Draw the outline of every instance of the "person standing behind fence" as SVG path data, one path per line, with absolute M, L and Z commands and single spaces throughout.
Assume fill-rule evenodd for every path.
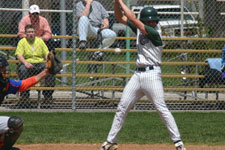
M 35 36 L 42 38 L 43 42 L 44 40 L 46 44 L 47 45 L 49 50 L 54 52 L 54 43 L 52 39 L 52 32 L 49 24 L 46 18 L 40 16 L 40 9 L 38 5 L 31 5 L 29 9 L 29 13 L 28 15 L 23 17 L 20 22 L 19 25 L 18 34 L 19 38 L 23 38 L 26 37 L 25 28 L 25 26 L 29 24 L 33 25 L 33 26 L 35 30 Z
M 22 80 L 37 74 L 41 72 L 45 68 L 46 64 L 45 61 L 49 51 L 46 45 L 42 39 L 38 37 L 36 37 L 34 33 L 35 31 L 33 26 L 31 25 L 26 25 L 25 28 L 26 38 L 21 39 L 18 44 L 15 54 L 15 55 L 22 64 L 19 68 L 18 71 L 19 76 L 20 80 Z M 43 90 L 42 94 L 44 95 L 45 102 L 47 103 L 52 102 L 53 99 L 52 95 L 54 91 L 52 90 Z M 54 87 L 55 85 L 55 75 L 50 75 L 46 77 L 45 82 L 45 86 L 50 87 Z M 25 92 L 21 92 L 21 100 L 25 100 L 29 99 L 30 93 L 29 95 L 29 91 L 23 91 Z
M 111 46 L 114 42 L 116 37 L 116 33 L 110 29 L 109 28 L 109 22 L 108 18 L 109 16 L 107 12 L 103 6 L 99 2 L 91 0 L 82 0 L 76 4 L 76 14 L 79 20 L 78 23 L 79 47 L 81 49 L 86 49 L 87 39 L 87 35 L 90 35 L 97 36 L 98 32 L 98 31 L 102 31 L 100 33 L 103 39 L 102 40 L 102 48 L 106 48 L 105 49 Z
M 167 128 L 170 134 L 170 136 L 175 145 L 176 150 L 185 150 L 183 142 L 181 140 L 180 134 L 173 116 L 167 107 L 164 98 L 164 93 L 161 76 L 161 63 L 162 47 L 163 45 L 161 37 L 161 30 L 158 24 L 159 20 L 159 17 L 156 10 L 152 7 L 146 7 L 141 10 L 140 15 L 140 20 L 136 18 L 136 15 L 124 4 L 123 0 L 115 0 L 114 7 L 115 16 L 117 20 L 121 23 L 130 27 L 137 35 L 137 40 L 136 44 L 137 48 L 137 58 L 136 65 L 137 65 L 135 73 L 125 87 L 114 118 L 111 129 L 108 134 L 107 141 L 102 144 L 101 150 L 117 150 L 117 146 L 116 142 L 120 131 L 130 110 L 139 99 L 145 95 L 153 104 L 160 117 Z

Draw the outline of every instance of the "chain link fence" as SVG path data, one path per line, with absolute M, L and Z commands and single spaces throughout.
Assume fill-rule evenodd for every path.
M 106 49 L 104 49 L 95 35 L 88 36 L 85 52 L 78 48 L 79 44 L 78 27 L 78 19 L 76 15 L 76 5 L 79 0 L 7 0 L 0 0 L 0 55 L 6 57 L 10 64 L 10 78 L 15 80 L 22 79 L 18 72 L 21 63 L 16 59 L 15 52 L 19 39 L 17 35 L 18 31 L 18 26 L 22 17 L 28 15 L 29 8 L 32 4 L 36 4 L 40 7 L 41 11 L 40 15 L 47 19 L 52 31 L 52 37 L 50 45 L 54 49 L 56 54 L 63 62 L 63 70 L 51 79 L 46 78 L 46 82 L 40 83 L 30 89 L 29 96 L 24 98 L 20 94 L 7 96 L 2 106 L 11 109 L 73 109 L 116 109 L 124 87 L 136 68 L 135 64 L 136 56 L 136 35 L 128 28 L 117 21 L 114 16 L 113 5 L 113 0 L 98 0 L 108 12 L 109 16 L 109 27 L 116 35 L 116 40 Z M 224 46 L 224 12 L 225 2 L 217 0 L 141 0 L 126 0 L 125 2 L 135 13 L 138 17 L 141 9 L 146 6 L 152 5 L 157 10 L 161 20 L 159 23 L 162 29 L 164 45 L 163 55 L 162 76 L 165 92 L 165 96 L 168 106 L 171 110 L 224 110 L 225 106 L 224 81 L 221 77 L 221 69 L 220 71 L 222 50 Z M 134 110 L 154 110 L 153 106 L 145 96 L 135 105 Z M 41 66 L 38 70 L 30 75 L 33 75 L 43 70 L 44 66 Z M 119 48 L 123 51 L 118 54 L 113 50 Z

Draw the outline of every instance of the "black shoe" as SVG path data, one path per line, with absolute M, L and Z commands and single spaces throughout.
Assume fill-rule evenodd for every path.
M 97 52 L 94 52 L 93 56 L 92 56 L 94 60 L 100 61 L 103 60 L 103 54 L 104 56 L 103 52 L 99 51 L 95 51 Z
M 45 109 L 52 108 L 52 107 L 54 100 L 52 96 L 44 98 L 44 100 L 41 105 L 41 109 Z
M 83 40 L 79 42 L 79 49 L 86 49 L 86 45 L 87 41 Z
M 27 109 L 31 108 L 31 103 L 30 105 L 31 102 L 29 98 L 30 97 L 22 96 L 24 97 L 21 96 L 19 101 L 14 105 L 11 105 L 13 106 L 9 108 L 14 109 Z
M 22 101 L 24 102 L 19 102 L 16 104 L 11 106 L 10 108 L 13 109 L 36 109 L 37 107 L 37 103 L 35 102 L 25 101 L 27 102 Z
M 20 101 L 29 101 L 30 100 L 29 96 L 25 95 L 26 96 L 21 96 L 20 99 Z

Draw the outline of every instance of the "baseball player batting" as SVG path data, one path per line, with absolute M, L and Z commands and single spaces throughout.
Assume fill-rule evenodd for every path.
M 48 53 L 48 61 L 46 67 L 42 72 L 35 76 L 28 78 L 24 80 L 16 80 L 18 81 L 8 79 L 8 73 L 7 66 L 9 65 L 7 61 L 4 57 L 0 56 L 0 106 L 5 96 L 9 94 L 16 94 L 16 92 L 22 92 L 26 90 L 32 86 L 36 84 L 41 80 L 50 74 L 55 74 L 59 72 L 62 68 L 61 60 L 60 62 L 52 53 Z M 22 118 L 15 116 L 7 117 L 9 116 L 0 116 L 0 150 L 19 150 L 19 148 L 13 147 L 13 146 L 17 140 L 20 136 L 23 130 L 23 122 Z
M 161 30 L 158 24 L 159 18 L 156 10 L 152 7 L 146 7 L 141 10 L 140 16 L 140 20 L 138 20 L 133 12 L 126 6 L 122 0 L 115 0 L 114 7 L 115 16 L 117 20 L 121 23 L 130 27 L 137 35 L 137 58 L 136 63 L 137 67 L 135 72 L 125 87 L 120 101 L 113 121 L 112 126 L 107 138 L 107 141 L 102 144 L 101 150 L 117 150 L 117 139 L 120 131 L 130 110 L 139 99 L 145 95 L 153 103 L 155 108 L 163 121 L 169 132 L 172 140 L 175 144 L 176 150 L 185 150 L 184 145 L 182 141 L 174 118 L 171 113 L 168 109 L 164 99 L 164 93 L 161 76 L 161 69 L 160 67 L 161 63 L 162 47 L 163 45 L 161 37 Z

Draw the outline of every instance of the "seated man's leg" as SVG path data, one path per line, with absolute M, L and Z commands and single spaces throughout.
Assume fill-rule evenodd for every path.
M 104 50 L 105 49 L 106 49 L 110 47 L 114 42 L 116 38 L 116 33 L 110 29 L 105 29 L 101 31 L 102 36 L 103 40 L 102 42 Z
M 34 66 L 34 68 L 32 72 L 32 76 L 35 75 L 39 74 L 41 72 L 45 69 L 46 64 L 44 63 L 36 63 L 32 65 Z
M 51 74 L 49 75 L 45 78 L 45 86 L 48 87 L 54 87 L 55 85 L 56 76 Z M 52 95 L 54 91 L 55 90 L 43 90 L 42 94 L 43 94 L 45 101 L 52 101 L 53 98 Z
M 20 66 L 19 71 L 20 80 L 26 79 L 32 76 L 36 75 L 42 71 L 43 71 L 45 67 L 45 63 L 33 63 L 31 64 L 35 67 L 28 69 L 23 65 Z M 26 100 L 29 99 L 30 93 L 29 91 L 31 90 L 27 90 L 23 92 L 21 92 L 21 98 L 22 100 Z
M 49 74 L 45 79 L 45 86 L 48 87 L 53 87 L 55 86 L 55 82 L 56 76 L 51 74 Z M 54 91 L 55 90 L 43 90 L 42 94 L 43 94 L 45 100 L 52 100 L 52 95 Z M 41 63 L 40 62 L 39 67 L 40 72 L 45 69 L 46 65 L 45 63 Z
M 7 125 L 8 129 L 7 132 L 5 132 L 3 136 L 4 136 L 3 139 L 3 143 L 2 147 L 0 147 L 1 150 L 10 150 L 12 147 L 14 145 L 21 134 L 23 130 L 23 121 L 20 117 L 12 116 L 13 117 L 8 117 L 7 121 Z
M 26 68 L 25 65 L 22 64 L 19 68 L 18 72 L 19 76 L 19 79 L 22 80 L 27 78 L 31 76 L 30 73 L 29 69 Z M 29 92 L 29 90 L 27 90 L 25 91 L 20 93 L 21 99 L 24 100 L 28 100 L 30 95 Z
M 90 24 L 89 20 L 87 16 L 82 16 L 79 20 L 78 24 L 78 28 L 79 42 L 80 40 L 79 44 L 79 48 L 81 49 L 85 49 L 86 47 L 87 35 L 89 31 L 88 32 Z
M 54 40 L 52 39 L 50 39 L 46 42 L 45 42 L 50 52 L 54 52 L 52 53 L 55 54 L 55 47 Z

